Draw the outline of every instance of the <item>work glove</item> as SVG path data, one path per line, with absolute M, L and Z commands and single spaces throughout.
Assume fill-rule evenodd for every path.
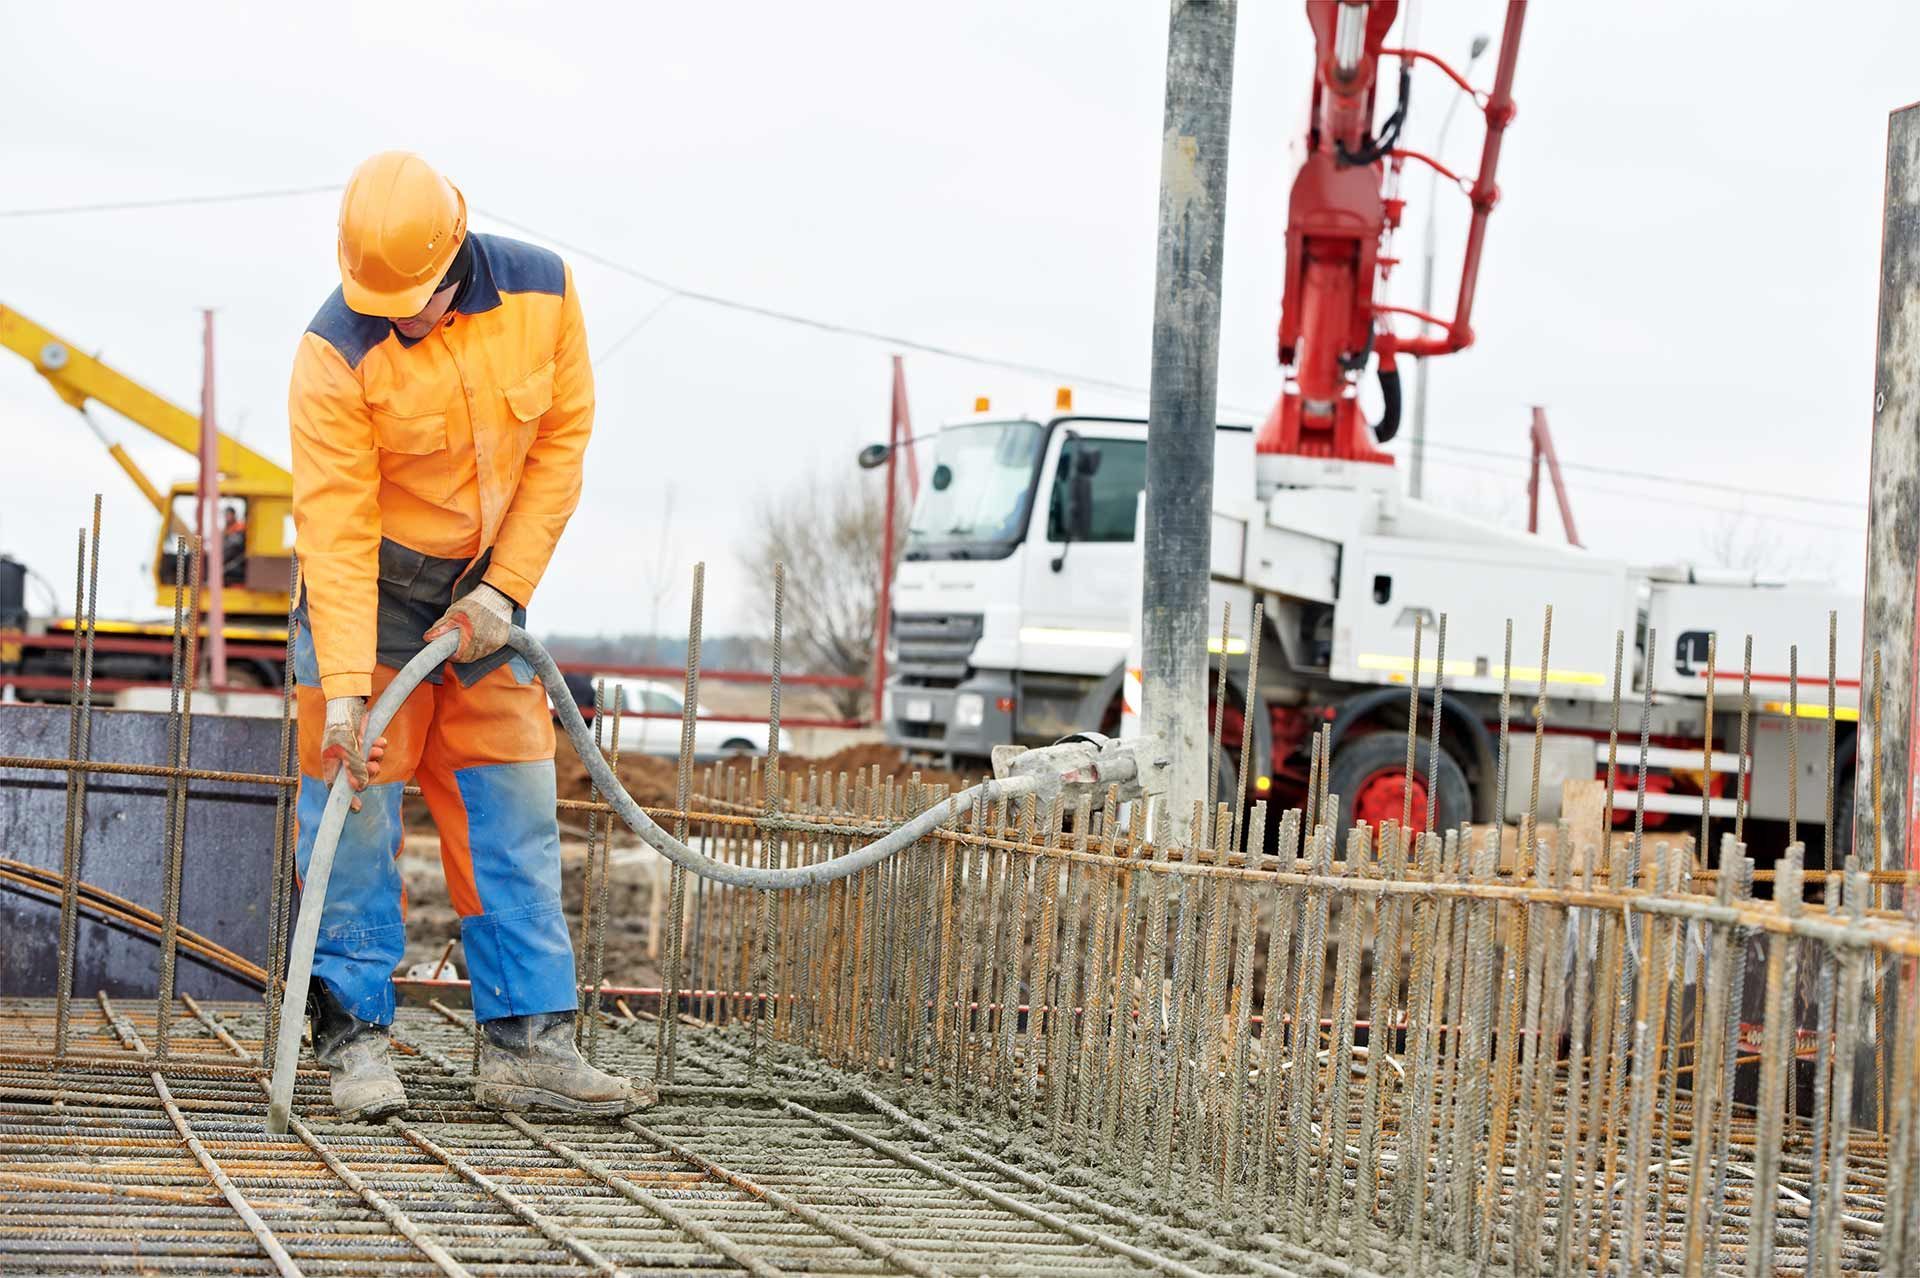
M 355 792 L 364 790 L 378 774 L 387 743 L 385 737 L 377 739 L 368 747 L 363 741 L 366 715 L 365 697 L 345 696 L 327 699 L 321 749 L 322 780 L 330 785 L 342 766 L 346 767 L 350 786 Z M 357 794 L 351 801 L 351 810 L 360 811 L 362 804 Z
M 462 642 L 452 658 L 454 662 L 467 663 L 483 659 L 493 654 L 506 644 L 515 603 L 491 585 L 483 583 L 456 601 L 424 635 L 430 641 L 457 628 L 462 633 Z

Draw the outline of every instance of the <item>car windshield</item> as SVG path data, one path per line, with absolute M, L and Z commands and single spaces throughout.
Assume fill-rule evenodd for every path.
M 1026 522 L 1034 474 L 1042 453 L 1046 433 L 1040 425 L 1026 420 L 947 427 L 939 434 L 930 481 L 923 488 L 910 522 L 905 552 L 909 558 L 961 558 L 1005 555 L 1019 539 Z

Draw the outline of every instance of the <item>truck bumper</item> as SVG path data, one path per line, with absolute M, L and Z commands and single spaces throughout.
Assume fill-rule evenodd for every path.
M 886 696 L 885 741 L 906 750 L 952 756 L 988 757 L 993 746 L 1014 741 L 1014 713 L 1000 706 L 1013 704 L 1014 688 L 1010 673 L 989 671 L 975 673 L 955 688 L 943 689 L 890 683 Z

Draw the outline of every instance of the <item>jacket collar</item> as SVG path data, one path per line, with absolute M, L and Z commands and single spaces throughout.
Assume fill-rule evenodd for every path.
M 501 305 L 501 297 L 496 284 L 489 249 L 489 236 L 473 233 L 474 260 L 471 275 L 466 286 L 452 308 L 463 315 L 473 315 L 483 313 Z
M 497 308 L 502 304 L 488 251 L 488 236 L 472 232 L 474 256 L 472 272 L 465 286 L 450 309 L 450 313 L 472 316 Z M 410 339 L 390 324 L 391 333 L 403 348 L 411 348 L 425 338 Z

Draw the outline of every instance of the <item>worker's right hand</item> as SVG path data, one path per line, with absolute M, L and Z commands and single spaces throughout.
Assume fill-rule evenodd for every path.
M 366 700 L 356 695 L 327 699 L 321 750 L 322 780 L 330 785 L 342 766 L 346 767 L 350 786 L 356 792 L 364 790 L 378 774 L 387 743 L 385 738 L 378 738 L 368 746 L 363 742 L 366 714 Z M 358 811 L 362 805 L 357 793 L 351 803 L 351 810 Z

